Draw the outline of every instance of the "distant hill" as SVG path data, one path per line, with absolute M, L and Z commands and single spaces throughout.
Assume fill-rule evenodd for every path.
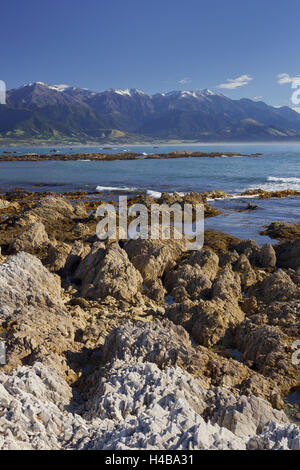
M 97 142 L 122 142 L 172 140 L 183 140 L 207 142 L 228 141 L 265 141 L 300 140 L 300 114 L 288 107 L 275 108 L 264 103 L 248 99 L 232 100 L 225 96 L 209 90 L 191 91 L 177 91 L 148 95 L 138 89 L 128 89 L 124 90 L 112 89 L 98 93 L 65 85 L 50 85 L 40 82 L 35 82 L 7 92 L 7 105 L 0 105 L 0 142 L 12 140 L 17 141 L 40 141 Z

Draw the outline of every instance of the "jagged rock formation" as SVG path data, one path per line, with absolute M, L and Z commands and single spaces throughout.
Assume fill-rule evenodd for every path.
M 7 345 L 7 364 L 0 369 L 0 449 L 300 449 L 300 427 L 290 423 L 284 411 L 284 397 L 299 386 L 299 367 L 292 363 L 293 342 L 299 338 L 300 276 L 298 262 L 298 240 L 260 247 L 251 240 L 240 241 L 224 234 L 210 233 L 202 250 L 186 253 L 183 241 L 133 240 L 125 244 L 96 242 L 91 229 L 96 223 L 94 216 L 88 216 L 85 204 L 73 205 L 60 197 L 46 196 L 34 205 L 30 204 L 0 227 L 0 337 Z
M 0 308 L 1 316 L 10 316 L 16 311 L 24 309 L 28 307 L 41 308 L 62 307 L 63 305 L 61 298 L 60 281 L 49 272 L 36 257 L 24 252 L 21 252 L 11 257 L 4 263 L 0 267 Z
M 30 225 L 12 242 L 10 247 L 13 252 L 23 251 L 30 252 L 41 249 L 49 243 L 49 239 L 43 223 L 39 222 L 35 222 Z
M 185 250 L 185 243 L 180 240 L 167 240 L 164 242 L 160 240 L 145 240 L 140 239 L 136 240 L 131 240 L 126 244 L 125 249 L 131 262 L 140 272 L 145 282 L 156 279 L 162 276 L 166 270 L 170 270 L 175 265 L 175 261 Z
M 260 448 L 299 449 L 299 427 L 289 424 L 283 412 L 275 411 L 265 402 L 258 398 L 239 397 L 222 388 L 206 388 L 205 383 L 195 379 L 177 366 L 160 370 L 156 364 L 148 361 L 141 363 L 138 357 L 123 343 L 123 352 L 129 362 L 112 357 L 104 379 L 96 373 L 93 388 L 89 390 L 89 399 L 81 408 L 73 404 L 68 411 L 64 411 L 64 407 L 70 400 L 71 390 L 57 371 L 50 367 L 36 362 L 32 367 L 24 366 L 8 375 L 0 373 L 0 405 L 5 412 L 0 418 L 1 429 L 0 440 L 0 449 L 167 449 L 247 449 Z
M 129 260 L 126 252 L 115 243 L 109 245 L 107 249 L 104 244 L 100 242 L 96 242 L 93 246 L 90 252 L 84 259 L 79 266 L 76 272 L 76 277 L 82 280 L 82 287 L 81 291 L 82 295 L 91 298 L 103 298 L 109 295 L 120 299 L 129 300 L 138 292 L 142 284 L 142 277 Z

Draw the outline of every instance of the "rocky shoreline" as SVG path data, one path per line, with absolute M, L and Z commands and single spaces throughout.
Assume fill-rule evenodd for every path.
M 0 449 L 287 449 L 300 450 L 299 408 L 288 406 L 286 396 L 300 391 L 299 366 L 292 363 L 293 343 L 300 338 L 300 257 L 299 224 L 272 224 L 265 231 L 280 242 L 259 247 L 253 240 L 244 240 L 212 230 L 205 231 L 205 247 L 200 251 L 186 252 L 182 240 L 135 240 L 105 243 L 98 240 L 95 231 L 97 221 L 94 210 L 102 201 L 82 192 L 64 194 L 32 193 L 17 189 L 0 196 L 0 340 L 5 341 L 8 362 L 0 367 Z M 211 193 L 179 195 L 163 193 L 158 202 L 205 203 L 206 216 L 217 215 L 207 201 L 225 195 L 216 191 Z M 154 200 L 148 196 L 140 196 L 135 200 L 151 205 Z
M 231 152 L 230 153 L 214 152 L 202 152 L 180 151 L 176 151 L 168 153 L 147 154 L 130 152 L 116 153 L 112 154 L 106 153 L 93 153 L 89 152 L 70 154 L 58 154 L 55 150 L 50 154 L 38 154 L 34 153 L 21 155 L 6 153 L 0 156 L 0 162 L 11 161 L 78 161 L 90 160 L 93 161 L 103 161 L 126 160 L 155 159 L 193 158 L 201 158 L 205 157 L 207 158 L 230 157 L 258 157 L 263 155 L 259 153 L 251 154 L 243 154 Z

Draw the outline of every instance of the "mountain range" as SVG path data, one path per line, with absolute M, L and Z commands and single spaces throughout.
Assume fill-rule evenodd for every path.
M 223 95 L 207 89 L 196 91 L 175 91 L 150 95 L 136 89 L 110 89 L 103 92 L 97 92 L 65 85 L 48 85 L 42 82 L 37 82 L 7 91 L 6 104 L 0 106 L 0 142 L 39 142 L 50 141 L 75 143 L 106 142 L 119 142 L 192 141 L 203 142 L 300 140 L 300 114 L 288 107 L 276 107 L 270 106 L 261 101 L 246 99 L 233 100 Z

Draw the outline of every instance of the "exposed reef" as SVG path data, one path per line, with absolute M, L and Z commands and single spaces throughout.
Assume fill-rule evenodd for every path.
M 231 153 L 211 152 L 202 152 L 180 151 L 176 151 L 168 153 L 161 153 L 145 155 L 140 153 L 126 152 L 112 154 L 106 153 L 89 153 L 91 152 L 68 154 L 61 154 L 57 153 L 43 154 L 30 153 L 22 155 L 10 154 L 6 153 L 0 156 L 0 161 L 37 161 L 54 160 L 68 161 L 81 160 L 102 161 L 125 160 L 155 159 L 194 158 L 202 158 L 233 157 L 237 156 L 244 157 L 258 157 L 262 155 L 258 153 L 249 155 L 250 154 L 244 154 L 229 152 Z

